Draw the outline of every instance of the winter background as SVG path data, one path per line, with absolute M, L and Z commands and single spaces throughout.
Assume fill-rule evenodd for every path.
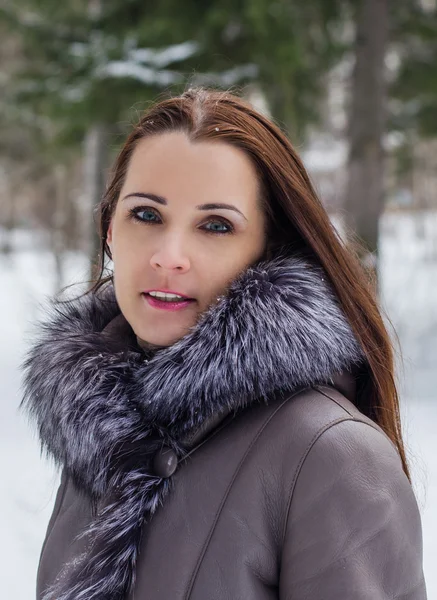
M 41 314 L 41 304 L 48 295 L 56 291 L 54 285 L 55 266 L 52 254 L 44 249 L 44 239 L 15 230 L 13 242 L 16 251 L 8 257 L 0 256 L 0 311 L 2 338 L 0 365 L 3 404 L 0 425 L 0 468 L 4 487 L 0 499 L 0 512 L 2 537 L 1 576 L 3 597 L 12 600 L 28 600 L 34 597 L 35 577 L 40 550 L 53 505 L 59 478 L 53 466 L 40 458 L 37 440 L 24 416 L 18 409 L 20 398 L 20 380 L 19 365 L 31 337 L 32 325 Z M 410 457 L 414 487 L 422 517 L 424 542 L 424 566 L 430 600 L 437 598 L 437 478 L 437 412 L 436 385 L 437 363 L 437 213 L 426 213 L 413 215 L 385 215 L 382 224 L 382 293 L 383 305 L 399 337 L 403 355 L 403 369 L 400 369 L 402 414 L 407 448 Z M 67 277 L 70 282 L 85 281 L 87 272 L 87 257 L 72 253 L 66 257 Z

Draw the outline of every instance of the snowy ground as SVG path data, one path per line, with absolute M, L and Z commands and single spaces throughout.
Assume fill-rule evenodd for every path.
M 20 398 L 18 367 L 30 338 L 29 329 L 39 313 L 38 304 L 46 295 L 54 292 L 54 264 L 49 254 L 37 249 L 25 235 L 16 241 L 20 251 L 8 257 L 0 256 L 0 324 L 2 335 L 0 351 L 0 378 L 3 402 L 0 426 L 0 469 L 4 485 L 0 500 L 0 529 L 3 539 L 0 561 L 0 577 L 3 596 L 9 600 L 29 600 L 34 598 L 35 576 L 39 554 L 58 484 L 58 476 L 50 464 L 40 458 L 38 444 L 27 422 L 17 409 Z M 404 369 L 401 381 L 403 423 L 412 470 L 414 486 L 422 516 L 424 543 L 424 563 L 429 599 L 437 598 L 437 477 L 437 408 L 435 379 L 437 374 L 437 214 L 423 217 L 387 216 L 383 222 L 382 263 L 383 305 L 399 336 L 404 359 Z M 83 281 L 87 278 L 86 264 L 80 256 L 69 256 L 66 282 Z

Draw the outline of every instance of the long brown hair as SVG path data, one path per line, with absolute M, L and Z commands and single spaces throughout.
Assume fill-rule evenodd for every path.
M 138 141 L 148 136 L 171 131 L 183 131 L 193 140 L 220 140 L 239 148 L 251 158 L 259 174 L 262 202 L 268 217 L 268 255 L 278 250 L 292 252 L 297 251 L 307 253 L 323 267 L 337 295 L 340 304 L 367 359 L 367 363 L 358 375 L 357 404 L 361 411 L 377 423 L 394 443 L 400 455 L 405 473 L 410 478 L 402 437 L 398 393 L 395 381 L 394 353 L 392 344 L 379 310 L 373 289 L 357 257 L 340 239 L 317 195 L 306 171 L 291 143 L 275 124 L 237 96 L 227 92 L 197 88 L 188 90 L 179 96 L 162 100 L 151 106 L 136 125 L 123 146 L 116 160 L 108 188 L 98 208 L 98 215 L 100 239 L 99 274 L 90 292 L 95 292 L 111 278 L 104 277 L 105 259 L 111 255 L 106 239 L 109 225 L 124 182 L 130 159 Z

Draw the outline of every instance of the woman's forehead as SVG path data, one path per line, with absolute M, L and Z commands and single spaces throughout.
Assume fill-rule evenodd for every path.
M 180 199 L 193 204 L 215 201 L 227 202 L 232 198 L 234 202 L 240 202 L 247 211 L 256 199 L 258 194 L 258 180 L 255 168 L 248 156 L 240 149 L 221 141 L 191 141 L 184 132 L 172 132 L 141 139 L 131 157 L 122 191 L 121 197 L 138 192 L 159 194 L 167 199 L 169 206 Z

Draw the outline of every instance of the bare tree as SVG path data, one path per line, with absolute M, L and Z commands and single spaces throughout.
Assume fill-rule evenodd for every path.
M 345 199 L 345 224 L 350 233 L 355 234 L 364 247 L 361 258 L 364 265 L 375 278 L 377 284 L 378 260 L 378 239 L 379 219 L 383 210 L 384 198 L 384 161 L 383 138 L 386 126 L 386 80 L 385 57 L 389 34 L 389 0 L 361 0 L 357 9 L 356 18 L 355 62 L 352 78 L 351 101 L 348 129 L 349 150 Z
M 99 247 L 99 241 L 96 230 L 95 221 L 93 218 L 95 209 L 105 189 L 109 158 L 110 154 L 109 149 L 109 137 L 108 126 L 101 124 L 95 124 L 89 128 L 84 141 L 84 190 L 82 206 L 82 219 L 83 225 L 82 229 L 85 235 L 85 244 L 86 252 L 90 260 L 90 278 L 94 277 L 94 267 L 96 260 Z
M 56 164 L 53 175 L 55 191 L 54 196 L 54 204 L 53 225 L 51 231 L 51 244 L 55 262 L 55 289 L 60 291 L 64 282 L 64 264 L 65 242 L 65 233 L 67 214 L 67 204 L 69 200 L 68 193 L 68 174 L 66 164 Z
M 84 140 L 84 172 L 83 219 L 86 251 L 90 261 L 90 280 L 95 276 L 94 267 L 96 262 L 99 246 L 99 241 L 95 227 L 94 214 L 95 209 L 105 189 L 106 173 L 109 157 L 109 144 L 108 126 L 102 123 L 95 122 L 89 127 Z M 91 20 L 97 19 L 101 16 L 103 8 L 102 0 L 88 0 L 88 15 Z

